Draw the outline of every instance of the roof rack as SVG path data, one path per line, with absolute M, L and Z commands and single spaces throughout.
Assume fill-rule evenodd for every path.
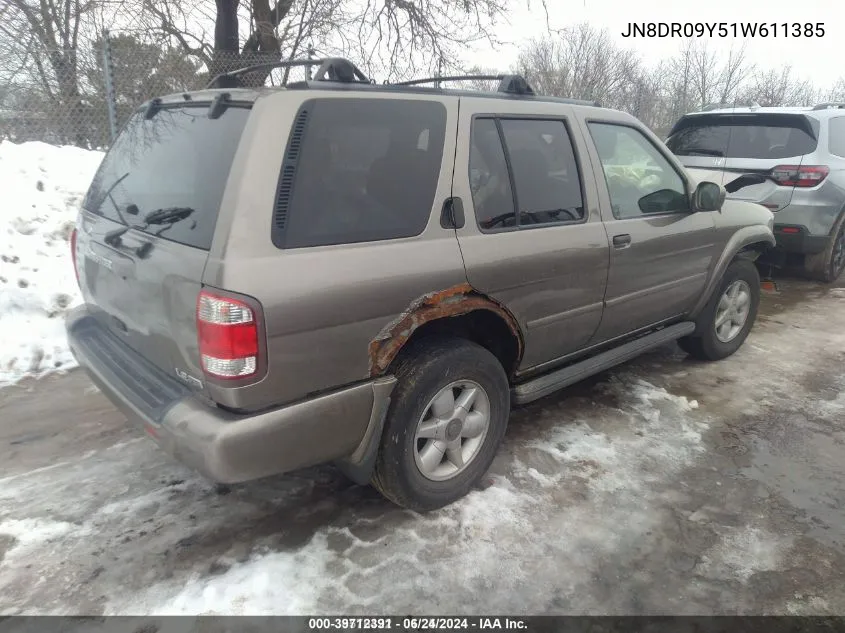
M 429 83 L 452 82 L 470 80 L 493 80 L 500 81 L 496 92 L 521 95 L 535 95 L 534 91 L 528 83 L 522 76 L 514 74 L 504 74 L 488 75 L 479 74 L 475 75 L 463 75 L 431 77 L 393 83 L 390 85 L 401 86 L 411 86 Z
M 827 102 L 825 103 L 821 103 L 816 105 L 811 109 L 814 111 L 827 109 L 832 108 L 845 109 L 845 102 Z
M 373 83 L 351 62 L 342 58 L 326 58 L 322 59 L 298 59 L 263 63 L 247 66 L 216 75 L 205 88 L 213 88 L 219 84 L 222 79 L 235 79 L 242 75 L 259 70 L 271 70 L 277 68 L 306 67 L 320 66 L 314 75 L 316 81 L 330 81 L 348 83 Z
M 538 96 L 525 78 L 517 74 L 497 74 L 483 75 L 471 74 L 469 75 L 445 76 L 438 76 L 392 83 L 385 82 L 386 85 L 395 86 L 414 86 L 422 84 L 474 80 L 495 80 L 499 82 L 495 93 L 519 96 Z M 557 97 L 542 97 L 547 100 L 552 100 L 556 102 L 597 107 L 601 107 L 600 101 Z

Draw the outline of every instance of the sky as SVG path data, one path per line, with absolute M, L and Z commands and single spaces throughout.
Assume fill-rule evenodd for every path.
M 823 23 L 824 35 L 820 37 L 802 38 L 784 37 L 780 31 L 776 36 L 734 37 L 705 37 L 714 48 L 723 48 L 726 53 L 733 46 L 738 48 L 745 44 L 747 60 L 762 69 L 779 69 L 790 64 L 797 77 L 810 80 L 819 87 L 829 87 L 845 74 L 845 67 L 837 50 L 845 35 L 845 11 L 835 10 L 836 0 L 658 0 L 649 3 L 626 0 L 547 0 L 550 26 L 556 29 L 586 21 L 596 28 L 607 28 L 617 46 L 635 50 L 648 65 L 677 54 L 684 38 L 625 38 L 621 34 L 628 31 L 628 23 L 654 23 L 667 22 L 716 24 L 726 23 L 729 31 L 733 29 L 732 23 Z M 513 7 L 507 21 L 497 29 L 501 39 L 512 43 L 501 48 L 496 55 L 496 68 L 504 70 L 513 65 L 517 59 L 519 43 L 544 34 L 546 29 L 546 15 L 539 0 L 517 0 L 511 0 Z M 480 46 L 465 56 L 469 66 L 491 67 L 489 46 Z

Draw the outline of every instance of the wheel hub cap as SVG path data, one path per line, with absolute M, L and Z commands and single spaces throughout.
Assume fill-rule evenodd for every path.
M 727 287 L 717 306 L 715 322 L 715 332 L 718 340 L 724 343 L 728 343 L 737 337 L 747 322 L 751 304 L 751 288 L 745 280 L 736 280 Z
M 436 481 L 443 481 L 452 478 L 465 469 L 479 454 L 490 426 L 490 400 L 484 389 L 474 381 L 456 381 L 441 389 L 428 404 L 417 424 L 414 440 L 414 457 L 416 466 L 424 477 Z
M 457 419 L 454 419 L 448 423 L 445 431 L 446 439 L 449 441 L 453 441 L 459 437 L 463 427 L 463 425 L 461 421 Z

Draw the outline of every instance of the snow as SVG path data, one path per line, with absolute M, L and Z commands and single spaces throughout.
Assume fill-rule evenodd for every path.
M 0 522 L 0 533 L 15 538 L 17 547 L 39 544 L 66 535 L 75 528 L 72 524 L 65 522 L 50 521 L 27 518 L 28 519 L 16 520 L 12 519 Z
M 556 570 L 544 570 L 576 590 L 587 581 L 596 557 L 625 554 L 662 520 L 654 508 L 661 500 L 651 488 L 652 481 L 666 479 L 696 460 L 703 450 L 702 435 L 709 427 L 707 418 L 696 411 L 698 404 L 624 371 L 597 388 L 619 397 L 619 408 L 577 417 L 568 424 L 555 423 L 566 409 L 554 407 L 543 414 L 551 424 L 524 445 L 519 455 L 502 455 L 491 486 L 439 511 L 424 515 L 396 510 L 396 519 L 373 520 L 359 516 L 342 526 L 335 524 L 318 528 L 303 546 L 289 551 L 255 552 L 246 562 L 226 561 L 226 572 L 209 576 L 204 569 L 178 582 L 164 581 L 128 598 L 112 600 L 106 614 L 156 615 L 223 614 L 289 615 L 324 612 L 417 612 L 425 604 L 452 609 L 463 593 L 469 605 L 474 591 L 486 594 L 486 604 L 509 604 L 522 587 L 536 582 L 526 560 L 553 564 Z M 539 609 L 550 597 L 552 587 L 538 588 L 525 610 Z M 583 488 L 583 497 L 571 496 L 574 489 Z M 565 511 L 547 512 L 558 503 Z M 441 591 L 454 595 L 449 600 L 437 594 Z
M 69 248 L 69 236 L 75 222 L 80 204 L 104 153 L 72 147 L 58 147 L 39 142 L 15 143 L 3 140 L 0 144 L 0 182 L 3 186 L 4 203 L 0 208 L 0 387 L 15 383 L 26 375 L 40 377 L 52 371 L 69 369 L 75 364 L 66 344 L 63 314 L 80 301 Z

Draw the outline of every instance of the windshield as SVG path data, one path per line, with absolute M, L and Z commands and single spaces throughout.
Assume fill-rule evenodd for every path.
M 732 158 L 777 159 L 800 156 L 815 151 L 817 143 L 818 122 L 814 122 L 802 115 L 698 115 L 684 118 L 676 125 L 667 141 L 668 148 L 678 156 L 706 156 Z
M 218 118 L 208 118 L 208 104 L 162 108 L 148 121 L 142 112 L 134 114 L 105 157 L 86 196 L 84 207 L 94 213 L 172 241 L 207 250 L 210 246 L 223 193 L 233 158 L 249 113 L 247 108 L 234 106 L 226 108 Z M 190 213 L 171 214 L 166 225 L 145 226 L 145 221 L 154 211 L 190 208 Z

